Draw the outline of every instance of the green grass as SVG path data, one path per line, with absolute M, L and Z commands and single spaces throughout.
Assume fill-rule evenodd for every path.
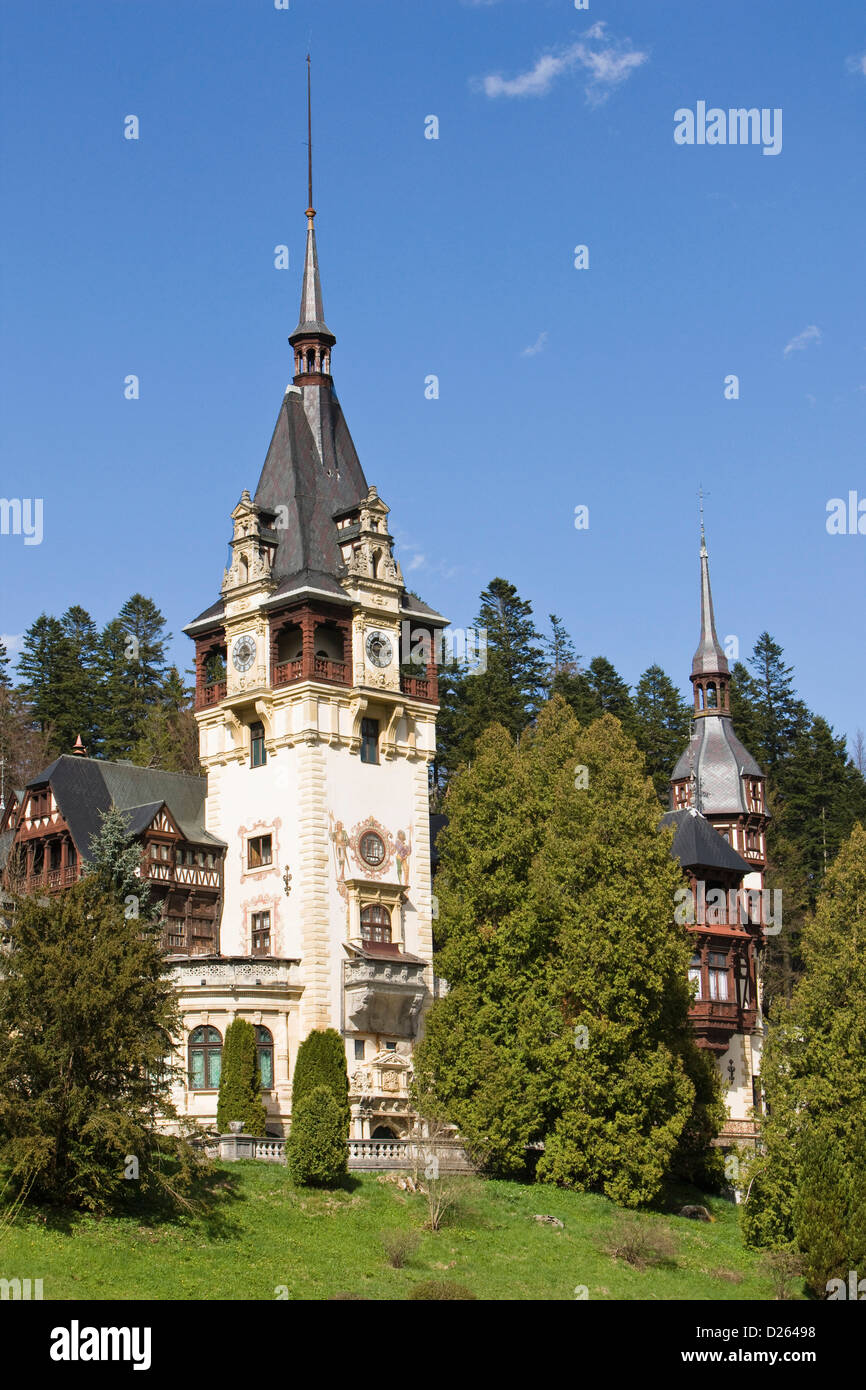
M 603 1197 L 499 1181 L 480 1181 L 438 1234 L 425 1230 L 425 1200 L 371 1174 L 352 1175 L 344 1189 L 326 1192 L 294 1188 L 284 1167 L 249 1162 L 221 1166 L 222 1199 L 210 1219 L 186 1218 L 169 1224 L 152 1215 L 97 1218 L 33 1211 L 0 1228 L 0 1278 L 43 1278 L 45 1299 L 248 1300 L 275 1299 L 278 1286 L 287 1286 L 289 1299 L 326 1299 L 345 1293 L 377 1300 L 406 1300 L 413 1284 L 436 1277 L 467 1285 L 480 1300 L 573 1300 L 577 1285 L 587 1286 L 589 1299 L 658 1300 L 766 1300 L 773 1294 L 758 1255 L 743 1248 L 735 1208 L 726 1201 L 683 1192 L 682 1201 L 702 1201 L 717 1219 L 711 1225 L 673 1216 L 640 1216 L 640 1221 L 664 1220 L 678 1247 L 673 1262 L 640 1271 L 603 1251 L 620 1211 Z M 402 1227 L 419 1231 L 421 1243 L 404 1268 L 390 1268 L 381 1244 L 382 1232 Z M 534 1213 L 552 1214 L 565 1223 L 562 1230 L 533 1221 Z

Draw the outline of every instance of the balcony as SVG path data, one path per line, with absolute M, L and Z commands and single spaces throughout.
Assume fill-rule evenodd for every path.
M 344 988 L 346 1027 L 351 1031 L 400 1037 L 412 1037 L 416 1033 L 418 1020 L 427 992 L 424 980 L 425 962 L 396 955 L 389 959 L 373 959 L 365 955 L 344 962 Z
M 313 670 L 306 678 L 319 680 L 343 685 L 348 684 L 349 663 L 316 656 L 313 661 Z M 297 658 L 286 662 L 275 664 L 273 668 L 273 687 L 283 686 L 305 678 L 303 658 Z
M 401 692 L 410 698 L 435 702 L 437 697 L 432 690 L 432 681 L 426 677 L 416 677 L 401 674 L 400 681 Z
M 203 991 L 209 994 L 215 993 L 234 998 L 237 993 L 259 989 L 277 992 L 280 996 L 300 997 L 302 990 L 299 973 L 299 961 L 287 958 L 215 957 L 180 960 L 171 962 L 178 983 L 185 992 Z
M 227 681 L 217 681 L 197 689 L 196 694 L 195 707 L 199 709 L 217 705 L 227 696 Z
M 28 893 L 39 891 L 56 891 L 73 884 L 78 880 L 78 867 L 68 867 L 64 869 L 53 869 L 28 875 L 24 880 L 24 891 Z

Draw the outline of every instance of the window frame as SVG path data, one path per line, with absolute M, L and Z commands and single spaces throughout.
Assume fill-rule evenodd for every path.
M 247 872 L 272 868 L 274 863 L 273 848 L 273 832 L 252 836 L 246 840 L 246 868 Z M 267 859 L 259 858 L 258 862 L 253 862 L 253 846 L 262 846 L 266 840 L 269 846 Z M 261 854 L 261 848 L 255 852 Z
M 187 1052 L 187 1069 L 188 1089 L 192 1091 L 211 1091 L 218 1090 L 221 1076 L 222 1054 L 224 1041 L 221 1032 L 211 1024 L 200 1024 L 189 1033 Z M 194 1080 L 193 1051 L 202 1053 L 202 1073 L 205 1084 L 197 1085 Z M 216 1080 L 213 1085 L 212 1059 L 215 1055 L 218 1060 Z M 201 1038 L 196 1037 L 201 1034 Z

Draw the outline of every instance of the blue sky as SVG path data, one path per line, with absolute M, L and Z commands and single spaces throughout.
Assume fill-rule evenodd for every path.
M 460 627 L 472 621 L 481 587 L 501 573 L 532 601 L 540 623 L 559 612 L 585 659 L 604 653 L 631 683 L 656 660 L 685 687 L 698 632 L 698 486 L 703 483 L 719 633 L 737 635 L 744 655 L 765 627 L 782 643 L 804 699 L 844 733 L 866 727 L 863 611 L 866 535 L 827 535 L 827 500 L 855 491 L 865 500 L 866 346 L 863 265 L 866 15 L 862 3 L 759 5 L 592 1 L 584 13 L 569 0 L 435 0 L 293 0 L 286 11 L 265 0 L 147 0 L 147 4 L 6 0 L 2 8 L 2 497 L 44 499 L 43 544 L 0 534 L 0 632 L 15 637 L 40 613 L 81 603 L 103 624 L 136 589 L 155 597 L 174 632 L 173 656 L 188 666 L 191 648 L 179 629 L 218 595 L 232 508 L 244 486 L 254 489 L 291 365 L 286 338 L 297 318 L 306 206 L 304 54 L 313 49 L 317 230 L 336 385 L 367 475 L 388 503 L 407 582 Z M 759 146 L 675 145 L 674 112 L 697 105 L 783 109 L 783 150 L 768 158 Z M 274 268 L 274 246 L 290 246 L 290 269 Z M 122 138 L 126 115 L 139 116 L 140 139 Z M 123 399 L 126 375 L 140 377 L 140 399 Z M 574 269 L 575 245 L 589 246 L 589 269 Z M 574 529 L 575 506 L 589 506 L 589 530 Z M 724 399 L 727 375 L 739 376 L 739 400 Z M 439 400 L 424 398 L 429 374 L 440 377 Z M 439 118 L 439 140 L 424 139 L 427 116 Z

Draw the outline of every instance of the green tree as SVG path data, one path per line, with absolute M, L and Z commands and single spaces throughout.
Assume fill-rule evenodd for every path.
M 545 673 L 545 688 L 550 692 L 554 682 L 560 674 L 573 675 L 579 671 L 579 655 L 575 652 L 574 643 L 560 618 L 555 614 L 549 614 L 551 634 L 541 639 L 548 661 Z
M 645 756 L 646 766 L 662 805 L 668 807 L 670 799 L 670 777 L 678 757 L 688 743 L 692 716 L 691 707 L 684 702 L 673 683 L 660 666 L 652 665 L 640 677 L 634 699 L 634 709 L 637 721 L 636 742 Z
M 21 1196 L 102 1212 L 142 1192 L 185 1204 L 200 1166 L 186 1143 L 163 1132 L 167 1124 L 180 1124 L 171 1101 L 171 1039 L 181 1031 L 177 995 L 159 943 L 159 926 L 147 917 L 128 917 L 116 894 L 106 892 L 99 874 L 92 874 L 58 896 L 19 898 L 5 930 L 8 940 L 0 983 L 0 1166 Z
M 866 934 L 862 928 L 866 897 L 866 831 L 857 824 L 827 874 L 815 911 L 804 928 L 802 940 L 804 970 L 789 1002 L 779 997 L 773 1006 L 761 1072 L 769 1109 L 762 1126 L 763 1149 L 750 1166 L 745 1182 L 746 1199 L 740 1211 L 746 1240 L 750 1245 L 784 1245 L 814 1226 L 815 1189 L 850 1189 L 860 1165 L 866 1106 Z M 822 1148 L 835 1157 L 822 1175 L 814 1170 Z M 849 1231 L 852 1259 L 860 1242 L 859 1225 Z
M 301 1100 L 319 1086 L 327 1086 L 337 1103 L 342 1117 L 344 1131 L 343 1138 L 348 1138 L 350 1111 L 348 1097 L 349 1088 L 344 1041 L 335 1029 L 312 1030 L 299 1047 L 293 1075 L 292 1098 L 293 1113 Z
M 104 743 L 104 756 L 110 759 L 129 758 L 145 734 L 149 713 L 163 706 L 166 691 L 165 646 L 170 637 L 164 633 L 165 619 L 152 600 L 136 593 L 125 603 L 116 619 L 107 624 L 100 637 L 98 659 L 101 690 L 101 721 Z
M 62 690 L 55 678 L 56 671 L 65 669 L 67 660 L 67 643 L 61 622 L 43 612 L 25 632 L 18 664 L 18 672 L 22 681 L 31 716 L 38 729 L 53 738 L 54 728 L 63 715 L 63 699 Z
M 161 700 L 148 709 L 139 739 L 132 751 L 132 760 L 143 766 L 196 775 L 200 774 L 199 741 L 198 728 L 192 710 L 192 691 L 184 685 L 180 672 L 172 665 L 167 673 Z
M 107 811 L 99 813 L 100 823 L 99 833 L 92 843 L 82 864 L 83 873 L 96 879 L 104 892 L 113 896 L 131 918 L 153 918 L 156 914 L 151 902 L 149 882 L 140 878 L 141 846 L 130 834 L 127 819 L 123 812 L 113 805 Z
M 521 598 L 513 585 L 502 578 L 495 578 L 481 596 L 476 629 L 486 633 L 486 669 L 470 672 L 457 682 L 455 693 L 455 719 L 451 746 L 445 750 L 443 763 L 449 775 L 461 764 L 472 759 L 477 739 L 494 721 L 502 724 L 517 737 L 534 718 L 543 694 L 545 677 L 544 655 L 534 623 L 531 604 Z
M 718 1082 L 697 1054 L 688 1019 L 688 935 L 671 920 L 680 871 L 670 856 L 670 835 L 658 833 L 658 809 L 636 747 L 611 716 L 582 730 L 563 700 L 554 700 L 540 713 L 535 729 L 516 746 L 505 729 L 494 727 L 479 741 L 474 761 L 449 786 L 438 879 L 437 972 L 449 981 L 449 993 L 433 1004 L 415 1060 L 418 1090 L 435 1094 L 444 1118 L 456 1124 L 476 1159 L 503 1176 L 524 1171 L 529 1145 L 544 1143 L 537 1175 L 544 1180 L 604 1193 L 630 1206 L 655 1199 L 668 1172 L 697 1170 L 722 1116 Z
M 765 772 L 774 775 L 808 721 L 808 711 L 794 691 L 793 668 L 784 664 L 782 647 L 765 631 L 759 636 L 748 664 L 752 673 L 748 681 L 736 680 L 737 699 L 741 704 L 747 701 L 751 704 L 751 712 L 732 706 L 735 723 L 738 715 L 744 715 L 742 738 L 748 732 L 753 741 L 748 747 Z
M 590 663 L 587 674 L 589 685 L 597 700 L 602 713 L 610 714 L 617 718 L 628 732 L 634 735 L 636 728 L 635 713 L 628 686 L 610 662 L 605 657 L 595 657 Z
M 6 646 L 0 638 L 0 690 L 7 690 L 11 689 L 12 682 L 9 673 L 10 660 Z
M 230 1121 L 242 1121 L 248 1134 L 261 1137 L 266 1133 L 266 1108 L 261 1098 L 255 1029 L 247 1019 L 237 1018 L 227 1028 L 224 1042 L 217 1110 L 217 1127 L 221 1133 L 228 1133 Z
M 807 1285 L 815 1296 L 826 1297 L 831 1279 L 842 1279 L 847 1287 L 849 1269 L 862 1270 L 866 1264 L 866 1126 L 861 1125 L 845 1161 L 831 1134 L 809 1126 L 804 1132 L 800 1153 L 799 1181 L 793 1209 L 793 1225 L 796 1244 L 803 1255 L 803 1264 Z
M 301 1185 L 330 1187 L 338 1185 L 346 1178 L 348 1157 L 344 1121 L 340 1106 L 329 1087 L 320 1084 L 306 1094 L 297 1105 L 293 1104 L 292 1124 L 287 1145 L 287 1156 L 290 1173 L 294 1182 Z

